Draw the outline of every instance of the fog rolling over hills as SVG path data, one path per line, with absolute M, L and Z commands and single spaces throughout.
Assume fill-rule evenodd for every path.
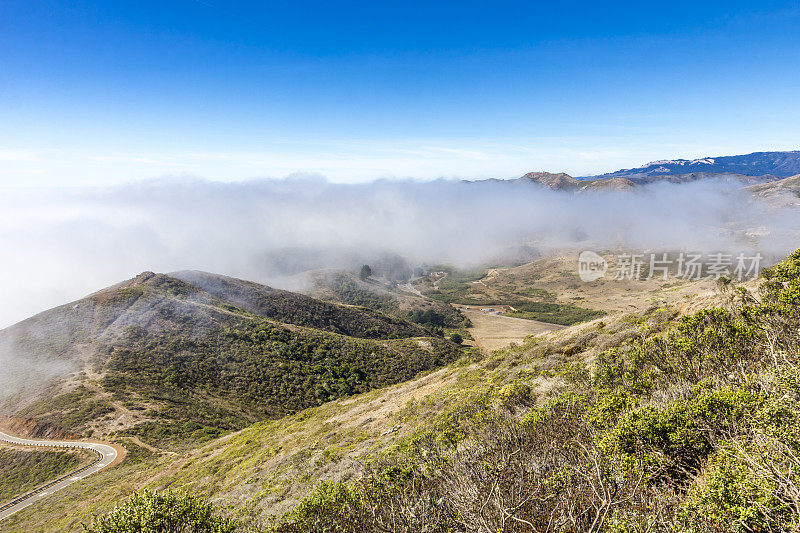
M 675 184 L 663 177 L 652 183 L 637 183 L 638 178 L 614 178 L 587 182 L 562 174 L 530 173 L 519 179 L 470 182 L 440 180 L 431 182 L 387 181 L 351 185 L 331 183 L 318 176 L 295 176 L 289 179 L 220 183 L 191 178 L 162 180 L 102 189 L 36 190 L 8 190 L 0 199 L 0 239 L 13 251 L 4 265 L 6 275 L 0 278 L 0 325 L 9 325 L 36 313 L 147 270 L 166 272 L 195 268 L 294 290 L 308 289 L 292 274 L 324 268 L 357 269 L 363 263 L 378 264 L 383 257 L 400 256 L 411 268 L 424 264 L 448 263 L 464 268 L 519 258 L 524 261 L 534 256 L 519 250 L 541 252 L 560 247 L 710 250 L 720 248 L 738 252 L 758 248 L 775 259 L 785 256 L 797 242 L 800 217 L 796 210 L 764 201 L 743 187 L 755 182 L 724 178 L 728 174 L 692 174 Z
M 729 480 L 725 458 L 731 438 L 741 447 L 755 443 L 764 457 L 779 457 L 784 441 L 760 442 L 764 430 L 796 439 L 796 358 L 798 252 L 765 273 L 761 281 L 685 277 L 674 267 L 655 277 L 644 264 L 640 275 L 616 278 L 627 253 L 689 252 L 743 254 L 767 267 L 800 243 L 797 177 L 695 172 L 581 180 L 564 173 L 530 172 L 514 179 L 474 181 L 384 181 L 355 185 L 335 184 L 314 176 L 224 184 L 195 179 L 164 180 L 101 190 L 13 191 L 1 198 L 0 234 L 18 246 L 0 286 L 9 296 L 9 318 L 43 302 L 70 301 L 0 330 L 0 412 L 17 428 L 34 427 L 49 434 L 110 440 L 129 451 L 122 463 L 80 481 L 2 522 L 10 531 L 49 530 L 78 531 L 98 513 L 123 513 L 140 498 L 171 498 L 167 492 L 133 494 L 141 489 L 176 489 L 219 505 L 215 515 L 237 520 L 237 531 L 308 532 L 420 531 L 428 523 L 437 531 L 475 531 L 475 524 L 489 523 L 488 531 L 527 531 L 529 522 L 542 530 L 586 531 L 607 518 L 602 506 L 618 508 L 628 523 L 650 524 L 650 509 L 657 508 L 661 520 L 678 520 L 687 512 L 701 524 L 729 522 L 727 514 L 706 518 L 708 472 Z M 575 268 L 582 250 L 599 252 L 608 276 L 583 281 Z M 110 286 L 78 299 L 62 295 L 102 284 Z M 606 504 L 592 488 L 622 497 Z M 737 456 L 734 465 L 763 465 Z M 753 426 L 740 415 L 753 412 Z
M 800 7 L 797 0 L 758 2 L 352 2 L 0 0 L 0 533 L 800 533 Z
M 289 413 L 339 397 L 394 383 L 454 360 L 459 352 L 455 344 L 432 336 L 416 324 L 369 309 L 323 302 L 309 297 L 209 273 L 189 271 L 167 275 L 148 272 L 72 303 L 47 311 L 0 332 L 0 365 L 13 371 L 1 394 L 3 413 L 33 418 L 70 432 L 103 435 L 111 431 L 132 433 L 154 442 L 195 442 L 259 420 Z

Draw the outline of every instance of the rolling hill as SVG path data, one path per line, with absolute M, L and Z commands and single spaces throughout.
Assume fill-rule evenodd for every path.
M 129 449 L 128 459 L 117 467 L 51 497 L 47 507 L 33 508 L 3 524 L 7 531 L 26 531 L 38 528 L 77 531 L 94 515 L 105 513 L 141 488 L 182 490 L 208 498 L 246 524 L 236 531 L 274 531 L 267 526 L 277 523 L 279 531 L 421 531 L 423 524 L 457 524 L 456 531 L 467 531 L 483 515 L 497 531 L 507 508 L 485 496 L 499 486 L 505 499 L 521 491 L 519 516 L 528 521 L 545 517 L 538 530 L 587 531 L 586 523 L 560 523 L 548 530 L 546 518 L 556 513 L 576 500 L 581 509 L 593 509 L 590 487 L 596 465 L 600 470 L 600 482 L 617 483 L 625 493 L 614 505 L 628 519 L 646 522 L 653 495 L 672 494 L 660 516 L 673 517 L 676 506 L 693 501 L 683 495 L 704 490 L 697 464 L 717 468 L 713 454 L 725 453 L 722 440 L 701 440 L 694 428 L 721 422 L 705 413 L 721 407 L 721 421 L 739 401 L 747 409 L 758 407 L 752 395 L 728 391 L 729 382 L 745 388 L 731 372 L 743 360 L 753 365 L 754 347 L 736 324 L 728 324 L 726 310 L 706 311 L 708 305 L 730 304 L 726 295 L 698 297 L 708 286 L 688 281 L 679 293 L 672 279 L 657 290 L 632 291 L 610 284 L 585 298 L 627 299 L 616 311 L 596 320 L 535 337 L 491 354 L 475 354 L 411 380 L 315 406 L 280 418 L 270 418 L 174 455 L 165 444 L 146 438 L 165 450 L 147 450 L 122 431 L 115 437 Z M 538 284 L 553 290 L 569 284 L 557 262 L 545 258 L 536 264 L 499 272 L 495 284 L 508 291 L 537 290 Z M 628 455 L 631 438 L 647 443 L 641 455 Z M 690 470 L 666 469 L 684 457 L 694 460 Z M 767 422 L 784 415 L 767 404 L 761 412 Z M 705 326 L 723 321 L 722 337 L 710 336 Z M 632 467 L 632 482 L 616 468 Z M 596 516 L 587 511 L 571 518 L 578 521 Z M 774 399 L 784 398 L 786 390 L 776 389 Z M 690 375 L 697 360 L 702 372 Z M 564 464 L 577 475 L 565 477 Z M 407 518 L 409 525 L 390 522 Z M 707 374 L 716 379 L 697 381 Z M 403 516 L 391 511 L 403 507 Z M 504 530 L 528 531 L 516 526 Z M 676 439 L 690 438 L 683 446 Z
M 565 191 L 574 193 L 611 191 L 627 191 L 652 184 L 661 183 L 683 184 L 706 180 L 716 180 L 744 186 L 774 181 L 779 179 L 771 175 L 761 176 L 755 176 L 733 173 L 695 172 L 679 174 L 672 174 L 668 173 L 625 176 L 610 175 L 593 178 L 575 178 L 564 173 L 554 174 L 543 172 L 531 172 L 509 182 L 513 185 L 535 185 L 558 191 Z
M 796 205 L 800 204 L 800 174 L 772 182 L 753 185 L 747 188 L 753 195 L 778 203 L 792 205 Z
M 78 433 L 101 435 L 116 433 L 146 437 L 150 442 L 188 443 L 211 438 L 259 420 L 280 416 L 345 396 L 402 381 L 456 359 L 461 353 L 456 345 L 432 335 L 418 325 L 366 308 L 336 304 L 224 276 L 191 271 L 167 275 L 148 272 L 77 301 L 45 312 L 0 332 L 0 338 L 12 377 L 29 379 L 4 395 L 2 410 Z
M 467 322 L 464 316 L 451 306 L 419 295 L 409 283 L 399 285 L 384 278 L 371 278 L 364 281 L 349 271 L 331 269 L 306 273 L 311 285 L 308 293 L 316 298 L 328 301 L 371 308 L 413 322 L 429 329 L 431 325 L 453 328 L 462 328 Z

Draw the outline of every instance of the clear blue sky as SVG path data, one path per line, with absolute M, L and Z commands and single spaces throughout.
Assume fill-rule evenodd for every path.
M 638 165 L 657 158 L 721 155 L 773 149 L 800 149 L 800 4 L 796 2 L 524 2 L 480 1 L 438 2 L 391 1 L 345 2 L 179 0 L 95 1 L 1 0 L 0 5 L 0 185 L 105 184 L 170 175 L 193 175 L 226 181 L 312 171 L 341 182 L 386 177 L 511 177 L 533 170 L 562 170 L 579 175 Z

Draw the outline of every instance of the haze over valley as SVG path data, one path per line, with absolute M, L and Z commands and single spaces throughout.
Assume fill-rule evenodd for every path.
M 9 190 L 3 195 L 0 234 L 11 253 L 0 285 L 6 305 L 0 309 L 0 323 L 6 325 L 147 270 L 163 272 L 194 268 L 302 291 L 305 286 L 301 272 L 322 268 L 354 268 L 387 255 L 398 255 L 413 268 L 442 262 L 466 269 L 499 261 L 524 261 L 552 249 L 567 248 L 667 249 L 748 251 L 756 248 L 775 260 L 793 249 L 800 223 L 793 201 L 798 195 L 796 188 L 780 186 L 775 174 L 784 173 L 777 166 L 755 168 L 774 172 L 766 176 L 705 173 L 658 177 L 620 187 L 615 178 L 586 181 L 560 174 L 530 173 L 518 179 L 469 182 L 441 180 L 432 182 L 384 181 L 354 185 L 331 183 L 318 176 L 294 176 L 287 179 L 221 183 L 198 179 L 164 179 L 110 188 Z M 797 153 L 779 153 L 775 158 L 783 161 Z
M 800 105 L 800 11 L 795 2 L 545 3 L 517 2 L 330 2 L 6 0 L 0 11 L 0 533 L 800 533 Z

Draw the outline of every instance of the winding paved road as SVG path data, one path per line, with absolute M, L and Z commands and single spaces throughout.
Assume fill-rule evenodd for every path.
M 76 441 L 58 441 L 26 439 L 13 436 L 0 431 L 0 441 L 21 446 L 32 446 L 46 448 L 77 448 L 90 450 L 95 452 L 99 455 L 92 463 L 44 485 L 12 501 L 0 506 L 0 521 L 22 510 L 53 493 L 66 487 L 73 483 L 110 466 L 117 458 L 119 452 L 111 445 L 96 443 Z

